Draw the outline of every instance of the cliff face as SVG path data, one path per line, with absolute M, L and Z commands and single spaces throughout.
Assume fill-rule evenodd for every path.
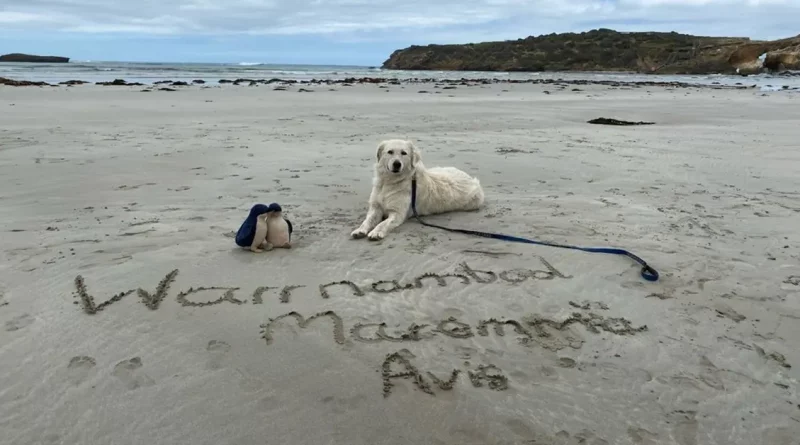
M 787 70 L 800 71 L 800 45 L 767 53 L 766 57 L 763 63 L 764 67 L 772 71 L 782 71 Z
M 800 36 L 774 41 L 752 41 L 748 38 L 702 37 L 683 34 L 646 32 L 624 33 L 606 29 L 600 29 L 582 33 L 552 34 L 509 41 L 456 45 L 439 45 L 413 46 L 393 52 L 382 65 L 384 69 L 482 71 L 619 71 L 666 74 L 697 74 L 720 73 L 755 72 L 762 68 L 761 55 L 766 53 L 769 61 L 771 53 L 790 53 L 796 56 L 781 55 L 785 69 L 798 62 L 797 56 L 800 45 Z
M 0 55 L 0 62 L 18 62 L 41 63 L 68 63 L 70 59 L 66 57 L 52 56 L 41 56 L 16 53 L 11 53 L 13 54 Z

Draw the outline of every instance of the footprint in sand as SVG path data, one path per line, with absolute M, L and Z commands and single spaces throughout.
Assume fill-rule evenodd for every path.
M 9 332 L 17 331 L 26 327 L 33 323 L 34 319 L 31 315 L 27 314 L 23 314 L 13 318 L 5 323 L 5 330 Z
M 466 423 L 465 421 L 462 425 L 454 425 L 447 431 L 449 440 L 453 442 L 446 442 L 448 443 L 477 443 L 484 444 L 490 442 L 490 438 L 486 430 Z
M 343 397 L 327 396 L 320 399 L 321 403 L 330 405 L 331 412 L 338 414 L 356 410 L 362 407 L 363 405 L 369 398 L 365 395 L 361 394 L 348 397 Z
M 697 445 L 698 425 L 695 411 L 674 411 L 666 416 L 669 423 L 673 426 L 672 433 L 672 437 L 677 444 L 682 445 Z
M 229 344 L 223 341 L 217 340 L 211 340 L 208 344 L 206 348 L 209 354 L 208 369 L 218 369 L 222 368 L 222 364 L 231 348 Z
M 658 438 L 657 434 L 651 432 L 643 428 L 628 427 L 628 434 L 634 444 L 641 445 L 655 445 Z
M 550 381 L 555 381 L 559 380 L 559 375 L 557 369 L 551 366 L 543 365 L 535 369 L 534 371 L 540 382 L 545 380 Z
M 578 444 L 597 445 L 609 445 L 609 442 L 602 438 L 597 436 L 595 433 L 587 429 L 583 429 L 578 433 L 573 436 L 574 443 Z
M 76 356 L 72 358 L 67 366 L 69 378 L 73 384 L 77 385 L 85 381 L 91 371 L 96 365 L 96 361 L 94 358 L 87 356 Z
M 523 421 L 518 419 L 509 419 L 504 422 L 505 426 L 513 432 L 522 437 L 528 439 L 535 440 L 534 437 L 536 437 L 534 430 Z
M 558 432 L 553 436 L 537 435 L 533 435 L 532 444 L 538 444 L 569 445 L 609 445 L 609 442 L 602 438 L 597 436 L 595 433 L 588 429 L 584 429 L 573 435 L 566 431 L 562 430 Z
M 728 318 L 738 323 L 746 319 L 746 317 L 740 314 L 728 305 L 724 303 L 717 302 L 713 308 L 719 317 L 723 317 Z
M 130 359 L 121 361 L 116 365 L 112 374 L 116 377 L 124 384 L 127 389 L 132 390 L 142 387 L 154 385 L 155 381 L 146 374 L 141 369 L 143 365 L 140 357 L 135 357 Z
M 577 364 L 575 360 L 571 358 L 566 357 L 562 357 L 558 359 L 557 365 L 562 368 L 575 368 Z

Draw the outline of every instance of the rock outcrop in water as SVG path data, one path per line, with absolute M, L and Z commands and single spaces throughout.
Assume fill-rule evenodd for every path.
M 40 81 L 36 81 L 16 80 L 3 77 L 0 77 L 0 85 L 9 86 L 51 86 L 48 83 Z
M 11 53 L 13 54 L 0 55 L 0 62 L 16 62 L 39 63 L 68 63 L 71 58 L 56 56 L 41 56 L 18 53 Z
M 116 79 L 112 81 L 99 82 L 95 82 L 96 85 L 111 86 L 143 86 L 144 84 L 143 83 L 135 82 L 130 83 L 126 81 L 123 79 Z
M 792 69 L 798 62 L 800 36 L 772 41 L 755 41 L 742 37 L 703 37 L 677 33 L 639 32 L 624 33 L 608 29 L 600 29 L 581 33 L 550 34 L 511 41 L 486 42 L 473 44 L 413 46 L 393 52 L 381 67 L 388 69 L 413 70 L 500 71 L 615 71 L 664 74 L 754 73 L 766 69 Z

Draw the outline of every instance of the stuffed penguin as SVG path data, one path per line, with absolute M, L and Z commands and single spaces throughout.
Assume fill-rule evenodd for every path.
M 291 236 L 293 229 L 291 222 L 287 219 L 283 217 L 281 208 L 278 204 L 274 203 L 269 206 L 273 210 L 267 215 L 266 219 L 267 231 L 266 240 L 271 246 L 279 248 L 291 248 Z
M 269 206 L 262 204 L 256 204 L 251 209 L 247 218 L 242 224 L 237 232 L 235 241 L 240 247 L 247 248 L 254 252 L 263 252 L 262 248 L 270 251 L 273 247 L 267 242 L 268 228 L 267 220 L 269 215 L 276 210 L 280 211 L 280 206 L 273 204 Z

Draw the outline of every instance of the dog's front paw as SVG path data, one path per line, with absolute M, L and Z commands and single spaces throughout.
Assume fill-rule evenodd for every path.
M 351 232 L 351 238 L 355 239 L 359 239 L 363 238 L 367 236 L 367 232 L 364 230 L 360 228 L 359 228 Z
M 386 234 L 381 231 L 373 230 L 368 235 L 368 239 L 372 241 L 378 241 L 383 239 L 386 235 Z

